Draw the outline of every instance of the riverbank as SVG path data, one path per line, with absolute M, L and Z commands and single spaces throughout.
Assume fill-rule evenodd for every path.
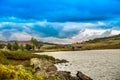
M 34 71 L 31 65 L 30 64 L 30 59 L 35 58 L 42 59 L 40 60 L 47 61 L 54 64 L 54 63 L 58 63 L 62 61 L 58 59 L 56 59 L 53 57 L 45 55 L 39 55 L 31 53 L 24 52 L 14 51 L 7 51 L 1 50 L 0 53 L 0 80 L 20 80 L 18 79 L 23 80 L 51 80 L 48 78 L 49 79 L 44 79 L 46 78 L 42 75 L 37 76 Z M 56 78 L 58 77 L 57 76 L 54 77 L 50 79 L 55 80 L 60 80 Z
M 69 61 L 69 63 L 56 64 L 56 65 L 58 69 L 58 70 L 63 71 L 69 71 L 73 74 L 71 75 L 75 75 L 75 74 L 78 70 L 84 73 L 92 78 L 94 79 L 92 80 L 119 80 L 120 78 L 120 66 L 119 68 L 120 64 L 120 49 L 111 49 L 113 50 L 107 49 L 109 50 L 96 50 L 80 51 L 70 51 L 54 52 L 38 53 L 40 54 L 44 54 L 55 57 L 56 58 L 61 59 L 65 59 Z
M 15 51 L 2 51 L 1 49 L 0 54 L 0 80 L 20 80 L 18 79 L 23 80 L 80 80 L 78 79 L 85 80 L 92 80 L 92 79 L 81 72 L 80 71 L 76 73 L 76 76 L 72 76 L 70 72 L 64 71 L 58 71 L 57 67 L 54 65 L 60 63 L 64 63 L 68 62 L 64 59 L 57 59 L 51 56 L 44 55 L 40 55 L 31 53 Z

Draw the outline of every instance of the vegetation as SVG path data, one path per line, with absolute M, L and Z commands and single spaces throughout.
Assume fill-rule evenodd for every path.
M 0 54 L 0 63 L 4 64 L 7 65 L 5 64 L 10 65 L 8 64 L 15 65 L 22 64 L 26 66 L 30 66 L 27 64 L 29 64 L 29 60 L 32 58 L 36 58 L 47 59 L 47 60 L 55 62 L 56 60 L 56 59 L 50 56 L 44 55 L 39 55 L 25 52 L 22 52 L 18 51 L 20 52 L 16 51 L 2 51 L 1 49 Z
M 50 61 L 54 63 L 56 62 L 60 62 L 61 61 L 50 56 L 44 55 L 39 55 L 26 52 L 35 49 L 33 50 L 40 49 L 43 51 L 62 51 L 73 50 L 71 51 L 76 50 L 82 50 L 99 49 L 120 49 L 120 35 L 116 35 L 118 36 L 114 36 L 103 38 L 99 38 L 87 41 L 82 43 L 78 43 L 69 45 L 65 45 L 51 44 L 46 44 L 46 43 L 44 44 L 37 41 L 36 39 L 32 38 L 31 40 L 32 44 L 28 44 L 22 45 L 21 43 L 21 46 L 18 42 L 14 42 L 12 45 L 11 43 L 5 44 L 0 44 L 0 49 L 4 49 L 6 46 L 7 50 L 0 50 L 0 80 L 58 80 L 60 79 L 56 77 L 54 78 L 45 79 L 43 76 L 39 76 L 35 75 L 32 71 L 32 69 L 30 65 L 30 62 L 29 62 L 31 58 L 36 58 L 45 59 Z M 24 71 L 24 70 L 18 68 L 17 65 L 23 65 L 27 70 L 28 68 L 28 71 Z
M 29 44 L 26 44 L 25 47 L 25 49 L 29 51 L 30 50 L 34 47 L 33 46 Z
M 0 64 L 0 80 L 43 80 L 45 79 L 41 76 L 37 76 L 33 74 L 30 72 L 26 72 L 20 69 L 19 69 L 15 66 L 10 65 L 6 65 Z
M 39 41 L 38 43 L 37 39 L 33 38 L 31 38 L 31 41 L 33 45 L 33 50 L 38 47 Z
M 9 42 L 7 45 L 7 49 L 12 50 L 12 46 Z
M 99 49 L 120 49 L 120 35 L 116 35 L 116 36 L 107 37 L 103 38 L 99 38 L 87 41 L 81 43 L 77 43 L 66 45 L 59 44 L 45 43 L 37 41 L 37 39 L 33 38 L 31 38 L 31 43 L 24 44 L 20 44 L 17 42 L 16 42 L 12 44 L 8 43 L 6 46 L 6 47 L 8 50 L 19 51 L 17 50 L 21 51 L 19 50 L 23 51 L 34 52 L 36 51 L 41 52 L 41 51 L 43 52 L 47 52 L 62 51 L 71 51 L 80 50 L 84 50 Z M 0 49 L 1 49 L 5 48 L 5 44 L 0 44 Z
M 19 44 L 16 42 L 14 42 L 13 46 L 12 44 L 13 50 L 18 50 L 19 48 Z
M 13 43 L 14 42 L 9 42 L 8 40 L 7 44 L 5 43 L 0 43 L 0 49 L 6 49 L 12 51 L 19 51 L 17 50 L 21 51 L 19 50 L 23 51 L 27 51 L 25 50 L 30 51 L 40 51 L 40 49 L 43 45 L 43 43 L 34 38 L 31 38 L 30 42 L 31 41 L 30 43 L 22 43 L 24 44 L 20 43 L 18 42 L 20 41 L 16 41 Z M 29 41 L 28 40 L 28 42 L 29 42 Z
M 107 37 L 103 38 L 99 38 L 87 41 L 82 43 L 83 44 L 77 44 L 80 45 L 82 50 L 91 49 L 120 49 L 120 35 L 116 35 L 116 36 Z
M 0 44 L 0 49 L 3 49 L 5 46 L 5 44 Z
M 20 46 L 20 50 L 23 51 L 25 50 L 23 49 L 25 49 L 23 45 L 21 44 Z
M 47 60 L 52 62 L 54 63 L 58 61 L 61 61 L 50 56 L 44 55 L 39 55 L 25 52 L 15 51 L 8 51 L 0 50 L 0 80 L 59 80 L 59 78 L 55 77 L 49 79 L 45 79 L 43 76 L 39 76 L 35 75 L 31 66 L 30 65 L 30 59 L 33 58 L 47 59 Z M 25 71 L 23 70 L 18 68 L 17 65 L 23 65 L 27 71 Z

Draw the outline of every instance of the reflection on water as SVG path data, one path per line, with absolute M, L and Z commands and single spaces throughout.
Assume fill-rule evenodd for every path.
M 95 80 L 120 80 L 120 50 L 92 50 L 88 51 L 75 51 L 59 52 L 53 52 L 39 53 L 42 54 L 46 54 L 52 56 L 56 57 L 54 58 L 65 59 L 69 61 L 69 63 L 56 64 L 56 65 L 58 68 L 58 70 L 69 71 L 71 71 L 73 76 L 74 74 L 75 76 L 76 71 L 81 71 Z

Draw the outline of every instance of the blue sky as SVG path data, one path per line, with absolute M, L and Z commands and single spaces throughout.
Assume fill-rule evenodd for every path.
M 75 37 L 79 35 L 84 35 L 83 33 L 88 30 L 88 33 L 91 32 L 90 34 L 96 32 L 95 30 L 100 31 L 98 32 L 100 36 L 101 37 L 108 36 L 113 35 L 113 31 L 114 33 L 114 35 L 120 32 L 120 0 L 0 0 L 0 40 L 26 40 L 32 37 L 36 37 L 38 39 L 43 40 L 49 42 L 52 40 L 55 42 L 66 42 L 64 41 L 71 42 L 78 42 L 82 41 L 80 37 L 73 39 Z M 88 39 L 94 38 L 97 36 L 95 35 L 91 35 L 93 36 L 88 36 L 87 40 Z M 111 31 L 112 32 L 107 35 L 103 35 L 103 34 L 107 33 L 105 31 L 109 32 Z M 102 35 L 103 36 L 100 35 L 101 31 L 104 31 Z M 82 37 L 84 41 L 86 38 L 85 39 Z M 19 37 L 16 35 L 20 35 Z M 84 33 L 87 35 L 89 35 L 88 34 Z

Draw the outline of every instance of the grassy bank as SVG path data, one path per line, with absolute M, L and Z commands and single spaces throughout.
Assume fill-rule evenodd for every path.
M 12 51 L 6 51 L 0 50 L 0 80 L 58 80 L 57 78 L 47 79 L 46 79 L 42 76 L 38 76 L 34 74 L 32 67 L 30 65 L 30 59 L 33 58 L 37 58 L 45 60 L 43 59 L 45 59 L 54 63 L 57 62 L 61 61 L 57 59 L 56 59 L 53 57 L 45 55 L 39 55 L 26 52 Z M 26 71 L 22 70 L 17 67 L 19 65 L 23 65 Z
M 41 76 L 37 76 L 33 74 L 30 72 L 26 72 L 22 70 L 17 68 L 16 66 L 10 65 L 6 65 L 0 64 L 0 80 L 43 80 L 45 79 Z
M 107 37 L 103 38 L 99 38 L 87 41 L 82 44 L 81 43 L 82 49 L 120 49 L 120 35 L 116 35 L 116 36 Z
M 16 65 L 20 64 L 27 65 L 28 65 L 30 59 L 33 58 L 37 58 L 51 60 L 49 61 L 55 62 L 58 60 L 53 57 L 45 55 L 39 55 L 25 52 L 13 51 L 5 51 L 1 50 L 0 53 L 0 63 L 5 64 L 9 65 L 7 64 Z
M 106 37 L 102 38 L 98 38 L 91 40 L 80 43 L 72 44 L 75 48 L 75 50 L 89 50 L 102 49 L 120 49 L 120 35 L 115 35 L 117 36 Z

